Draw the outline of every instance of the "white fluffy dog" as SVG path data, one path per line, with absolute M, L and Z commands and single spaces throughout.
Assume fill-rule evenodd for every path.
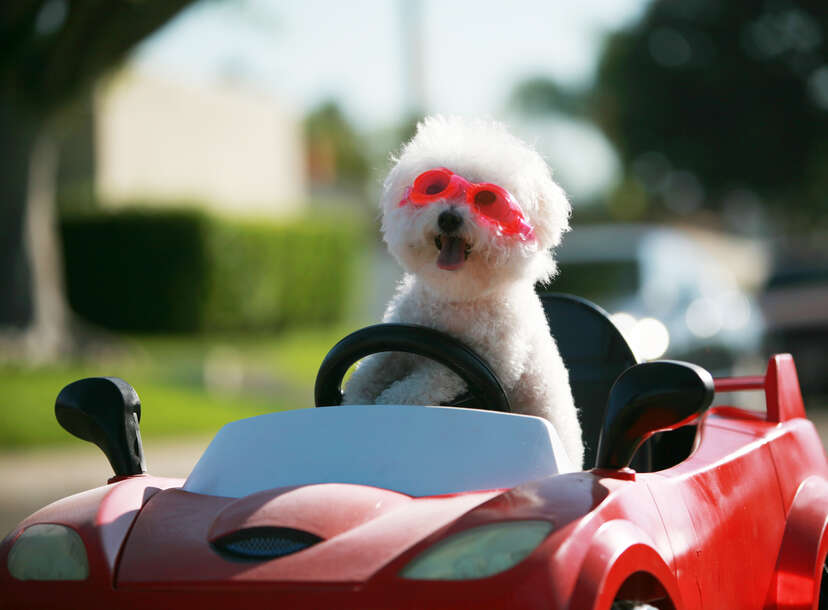
M 549 168 L 539 154 L 496 122 L 431 116 L 418 125 L 416 136 L 406 145 L 384 183 L 381 198 L 383 239 L 406 273 L 386 311 L 383 321 L 423 324 L 459 338 L 488 361 L 498 375 L 515 412 L 545 417 L 554 425 L 574 466 L 581 467 L 583 459 L 581 431 L 565 368 L 546 321 L 534 284 L 555 274 L 556 266 L 551 251 L 569 227 L 570 204 L 561 188 L 552 179 Z M 395 352 L 375 354 L 362 361 L 346 386 L 346 404 L 443 404 L 466 391 L 465 383 L 447 368 L 422 357 Z

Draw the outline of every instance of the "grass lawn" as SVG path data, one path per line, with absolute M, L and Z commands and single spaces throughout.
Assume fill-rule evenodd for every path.
M 61 388 L 76 379 L 92 376 L 118 376 L 128 381 L 137 391 L 142 403 L 141 431 L 144 438 L 212 433 L 228 421 L 269 412 L 312 406 L 312 388 L 318 366 L 330 347 L 351 329 L 298 330 L 274 337 L 127 337 L 115 352 L 105 358 L 36 368 L 11 365 L 0 366 L 0 449 L 7 448 L 78 442 L 61 428 L 54 417 L 54 401 Z

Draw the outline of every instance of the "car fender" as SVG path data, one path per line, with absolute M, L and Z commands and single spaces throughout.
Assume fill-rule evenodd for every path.
M 596 533 L 585 556 L 568 608 L 573 609 L 608 610 L 621 586 L 634 574 L 643 572 L 652 577 L 642 582 L 657 590 L 661 589 L 670 597 L 676 608 L 681 608 L 680 596 L 673 572 L 655 548 L 655 542 L 640 528 L 628 520 L 616 519 L 603 524 Z
M 155 493 L 166 488 L 180 486 L 184 481 L 145 475 L 136 475 L 59 500 L 41 509 L 20 523 L 0 544 L 0 588 L 7 587 L 12 599 L 16 588 L 22 581 L 13 580 L 7 568 L 7 558 L 16 540 L 26 528 L 36 524 L 57 524 L 65 526 L 77 532 L 83 541 L 89 565 L 89 577 L 87 582 L 108 590 L 113 584 L 117 560 L 122 546 L 137 514 Z
M 820 580 L 828 549 L 828 483 L 823 477 L 815 475 L 800 483 L 788 513 L 773 580 L 767 597 L 766 608 L 784 608 L 788 610 L 816 610 Z

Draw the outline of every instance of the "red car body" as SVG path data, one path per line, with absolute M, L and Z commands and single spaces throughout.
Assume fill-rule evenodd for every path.
M 563 473 L 511 487 L 418 498 L 368 486 L 332 483 L 267 490 L 239 499 L 193 493 L 181 489 L 183 481 L 143 475 L 124 478 L 51 504 L 24 520 L 0 545 L 0 606 L 7 608 L 339 608 L 547 608 L 557 610 L 607 610 L 616 599 L 645 601 L 659 608 L 729 610 L 741 608 L 816 609 L 828 545 L 828 463 L 817 432 L 805 414 L 792 358 L 783 354 L 772 358 L 765 376 L 716 380 L 716 391 L 764 389 L 768 406 L 765 413 L 724 406 L 711 407 L 700 422 L 696 446 L 690 457 L 665 470 L 640 474 L 627 468 Z M 485 524 L 520 520 L 549 521 L 552 531 L 530 555 L 510 569 L 486 578 L 459 581 L 405 579 L 399 573 L 419 553 L 457 532 Z M 89 578 L 70 582 L 15 580 L 7 569 L 7 557 L 16 539 L 26 528 L 38 523 L 61 523 L 79 533 L 88 554 Z M 311 531 L 324 540 L 302 552 L 258 563 L 233 561 L 216 553 L 210 542 L 235 529 L 269 524 L 276 514 L 280 524 Z

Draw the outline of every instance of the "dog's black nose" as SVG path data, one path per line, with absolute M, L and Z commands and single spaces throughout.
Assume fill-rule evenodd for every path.
M 463 218 L 456 212 L 452 210 L 447 210 L 440 213 L 438 220 L 438 225 L 441 230 L 446 233 L 450 233 L 455 231 L 463 224 Z

